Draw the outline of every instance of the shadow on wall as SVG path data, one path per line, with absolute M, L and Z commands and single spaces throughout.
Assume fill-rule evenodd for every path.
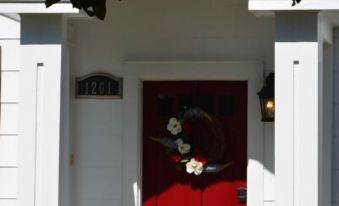
M 45 45 L 59 45 L 63 43 L 63 18 L 59 15 L 48 15 L 26 14 L 21 14 L 21 45 L 32 45 L 36 44 Z

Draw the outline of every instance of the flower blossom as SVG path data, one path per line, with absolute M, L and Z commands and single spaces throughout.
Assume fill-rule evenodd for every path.
M 185 154 L 190 152 L 191 146 L 188 144 L 184 144 L 183 140 L 179 138 L 179 139 L 176 140 L 176 142 L 178 146 L 178 148 L 177 148 L 180 154 L 184 155 Z
M 200 175 L 203 171 L 204 170 L 203 163 L 198 161 L 193 158 L 187 163 L 186 164 L 186 172 L 190 174 L 194 173 L 196 175 Z
M 168 124 L 167 126 L 167 130 L 171 132 L 172 135 L 176 135 L 182 132 L 182 128 L 180 123 L 177 119 L 173 117 L 173 118 L 170 119 Z

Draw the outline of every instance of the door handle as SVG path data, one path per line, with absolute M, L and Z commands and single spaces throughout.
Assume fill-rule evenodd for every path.
M 247 188 L 243 187 L 242 187 L 238 189 L 238 200 L 239 202 L 244 204 L 245 203 L 247 202 Z

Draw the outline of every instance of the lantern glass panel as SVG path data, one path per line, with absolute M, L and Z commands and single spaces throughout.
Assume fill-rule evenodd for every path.
M 262 114 L 262 121 L 268 122 L 273 121 L 274 121 L 275 111 L 275 104 L 273 96 L 268 98 L 262 98 L 260 99 Z

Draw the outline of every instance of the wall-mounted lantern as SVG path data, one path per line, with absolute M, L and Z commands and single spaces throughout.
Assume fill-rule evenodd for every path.
M 275 113 L 275 108 L 274 89 L 274 73 L 270 73 L 268 77 L 266 79 L 265 85 L 258 93 L 258 97 L 259 95 L 261 109 L 262 115 L 262 121 L 265 122 L 272 122 L 274 121 Z

